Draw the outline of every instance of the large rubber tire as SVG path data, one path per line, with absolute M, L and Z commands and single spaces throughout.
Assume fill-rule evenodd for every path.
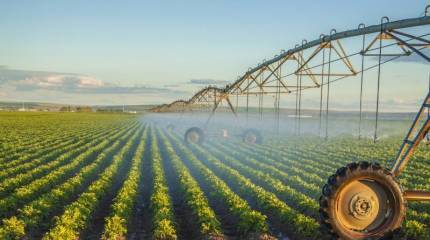
M 262 144 L 263 142 L 263 138 L 260 132 L 256 129 L 246 129 L 242 135 L 242 141 L 248 144 Z
M 198 144 L 202 144 L 205 138 L 205 135 L 203 130 L 197 127 L 193 127 L 189 129 L 185 132 L 184 139 L 187 144 L 192 143 Z
M 392 238 L 399 233 L 406 211 L 406 203 L 403 197 L 403 190 L 397 179 L 386 169 L 376 163 L 361 162 L 349 164 L 337 170 L 336 174 L 330 176 L 327 183 L 322 190 L 323 195 L 320 198 L 320 217 L 321 225 L 324 231 L 330 234 L 335 238 L 346 239 L 388 239 Z

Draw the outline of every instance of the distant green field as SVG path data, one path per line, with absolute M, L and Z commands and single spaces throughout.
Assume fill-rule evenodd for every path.
M 376 144 L 369 140 L 359 140 L 343 135 L 324 141 L 317 137 L 280 137 L 264 134 L 265 142 L 261 145 L 248 145 L 235 138 L 224 139 L 214 136 L 202 145 L 186 145 L 183 141 L 182 128 L 170 133 L 163 126 L 145 118 L 121 114 L 73 113 L 29 113 L 7 112 L 0 115 L 0 239 L 227 239 L 270 239 L 287 237 L 291 239 L 323 239 L 318 220 L 318 198 L 327 179 L 336 169 L 353 161 L 378 161 L 388 166 L 395 156 L 401 141 L 401 137 L 384 138 Z M 430 152 L 427 145 L 422 144 L 400 179 L 405 188 L 430 190 Z M 411 239 L 430 239 L 430 203 L 410 203 L 402 234 Z

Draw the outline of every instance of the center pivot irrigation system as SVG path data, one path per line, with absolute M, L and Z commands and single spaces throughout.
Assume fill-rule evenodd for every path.
M 357 29 L 337 33 L 333 28 L 329 36 L 321 34 L 319 39 L 309 42 L 303 40 L 301 44 L 292 49 L 285 51 L 249 70 L 235 82 L 222 88 L 210 86 L 201 90 L 188 100 L 180 100 L 153 108 L 153 112 L 180 112 L 195 109 L 211 109 L 205 128 L 221 103 L 226 102 L 228 107 L 235 116 L 238 106 L 234 107 L 230 98 L 242 96 L 246 96 L 246 114 L 248 118 L 250 97 L 258 97 L 258 111 L 261 117 L 263 110 L 263 95 L 273 95 L 275 100 L 275 110 L 279 124 L 279 103 L 281 94 L 295 94 L 296 99 L 295 116 L 296 129 L 300 134 L 301 99 L 303 90 L 315 88 L 320 88 L 320 134 L 323 129 L 323 114 L 325 110 L 325 137 L 327 137 L 327 127 L 329 111 L 330 84 L 336 81 L 355 76 L 360 78 L 360 118 L 358 131 L 360 138 L 362 119 L 363 84 L 364 72 L 375 69 L 377 81 L 374 138 L 376 142 L 378 131 L 379 99 L 381 72 L 381 66 L 401 57 L 418 56 L 430 64 L 430 58 L 423 50 L 430 47 L 428 28 L 430 24 L 429 7 L 427 6 L 423 17 L 413 18 L 390 22 L 388 17 L 383 17 L 378 25 L 367 26 L 360 24 Z M 430 192 L 410 190 L 404 190 L 398 181 L 398 177 L 405 168 L 409 160 L 420 143 L 427 135 L 430 128 L 430 91 L 426 97 L 401 146 L 391 169 L 387 169 L 376 163 L 358 162 L 339 168 L 328 180 L 322 191 L 320 202 L 321 225 L 330 233 L 343 239 L 377 239 L 394 234 L 400 229 L 404 219 L 407 201 L 430 201 Z M 200 128 L 193 127 L 186 132 L 185 141 L 202 143 L 204 132 Z M 257 130 L 247 130 L 243 140 L 251 143 L 261 143 L 261 136 Z M 358 38 L 360 49 L 354 53 L 348 54 L 343 43 Z M 361 67 L 357 70 L 350 58 L 354 56 L 360 57 Z M 375 64 L 365 67 L 365 61 L 370 56 Z M 418 28 L 426 34 L 416 34 Z M 324 107 L 323 102 L 324 92 L 326 97 Z M 292 71 L 287 72 L 288 64 Z M 365 41 L 370 37 L 372 41 Z M 391 50 L 396 48 L 397 52 Z

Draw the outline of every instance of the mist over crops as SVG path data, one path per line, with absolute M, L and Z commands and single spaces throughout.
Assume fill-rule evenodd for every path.
M 321 122 L 318 111 L 306 111 L 300 115 L 300 120 L 293 110 L 287 112 L 283 112 L 279 114 L 271 112 L 265 112 L 262 116 L 258 113 L 247 113 L 239 112 L 236 116 L 230 112 L 217 112 L 209 119 L 209 113 L 203 112 L 165 113 L 161 114 L 153 113 L 145 116 L 146 119 L 150 119 L 154 122 L 166 126 L 170 124 L 179 130 L 184 131 L 191 127 L 199 127 L 206 130 L 212 134 L 222 134 L 222 130 L 226 129 L 234 134 L 239 134 L 249 128 L 256 128 L 268 136 L 285 137 L 293 137 L 299 135 L 304 136 L 325 138 L 326 134 L 326 123 L 325 112 L 322 113 Z M 379 116 L 378 139 L 393 137 L 402 137 L 406 131 L 410 126 L 412 118 L 414 117 L 414 113 L 383 113 Z M 331 112 L 328 121 L 328 137 L 336 137 L 340 135 L 345 136 L 358 137 L 359 127 L 359 114 L 356 112 Z M 362 138 L 369 139 L 373 139 L 375 128 L 375 113 L 366 112 L 362 114 L 361 133 Z

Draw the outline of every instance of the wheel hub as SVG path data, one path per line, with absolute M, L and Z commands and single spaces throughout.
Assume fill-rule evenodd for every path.
M 188 139 L 190 142 L 194 142 L 194 143 L 198 142 L 199 138 L 199 135 L 198 134 L 194 132 L 190 132 L 188 135 Z
M 368 197 L 361 194 L 357 194 L 351 199 L 350 204 L 350 211 L 353 216 L 359 219 L 363 219 L 371 214 L 374 209 L 375 202 L 374 201 L 373 197 Z
M 383 224 L 388 207 L 387 204 L 388 198 L 382 186 L 377 183 L 377 182 L 365 180 L 361 180 L 357 181 L 354 181 L 345 186 L 338 200 L 338 216 L 339 220 L 345 227 L 354 231 L 363 232 L 373 231 Z

